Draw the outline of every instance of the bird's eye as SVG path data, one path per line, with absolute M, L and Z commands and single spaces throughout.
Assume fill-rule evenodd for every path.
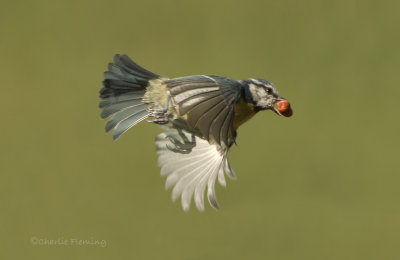
M 273 92 L 271 88 L 268 88 L 266 89 L 268 94 L 272 94 Z

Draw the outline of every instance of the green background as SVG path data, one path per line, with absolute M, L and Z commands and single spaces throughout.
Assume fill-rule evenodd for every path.
M 399 67 L 400 25 L 398 1 L 253 1 L 50 1 L 3 1 L 0 11 L 1 126 L 0 151 L 0 259 L 400 259 L 399 152 Z M 238 130 L 238 145 L 231 150 L 230 161 L 238 176 L 237 181 L 228 181 L 227 189 L 217 186 L 217 195 L 221 208 L 218 212 L 207 206 L 205 212 L 198 212 L 193 208 L 185 214 L 178 203 L 172 203 L 156 164 L 154 137 L 162 130 L 156 126 L 144 122 L 130 130 L 115 143 L 104 131 L 105 121 L 99 120 L 98 97 L 103 72 L 115 53 L 126 53 L 141 65 L 159 74 L 170 77 L 198 74 L 216 74 L 238 79 L 254 77 L 264 78 L 274 83 L 282 96 L 291 101 L 295 115 L 291 118 L 278 117 L 271 112 L 260 113 Z M 39 245 L 35 239 L 80 239 L 105 240 L 107 245 Z

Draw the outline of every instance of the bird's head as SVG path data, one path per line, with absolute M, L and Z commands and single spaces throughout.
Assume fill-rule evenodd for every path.
M 245 97 L 247 101 L 254 104 L 256 110 L 265 110 L 269 109 L 275 112 L 276 114 L 281 115 L 281 114 L 275 106 L 279 101 L 284 101 L 285 99 L 279 96 L 278 92 L 273 84 L 265 80 L 261 79 L 248 79 L 240 81 L 245 87 Z

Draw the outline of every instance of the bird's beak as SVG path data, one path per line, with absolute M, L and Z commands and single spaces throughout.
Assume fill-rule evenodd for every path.
M 285 99 L 280 97 L 276 97 L 278 98 L 275 98 L 274 102 L 274 106 L 271 107 L 271 110 L 277 114 L 277 115 L 282 116 L 282 115 L 277 109 L 275 106 L 277 102 L 278 103 L 280 101 L 287 100 Z
M 283 114 L 281 114 L 274 105 L 273 107 L 272 105 L 271 110 L 277 114 L 277 115 L 281 116 Z

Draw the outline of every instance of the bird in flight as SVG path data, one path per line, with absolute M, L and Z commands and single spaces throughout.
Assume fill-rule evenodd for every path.
M 230 148 L 235 142 L 238 127 L 262 110 L 271 110 L 278 115 L 290 117 L 293 113 L 289 102 L 280 96 L 272 83 L 262 79 L 246 79 L 238 81 L 224 77 L 212 75 L 204 75 L 188 76 L 170 79 L 146 70 L 134 62 L 126 55 L 115 54 L 113 62 L 108 64 L 108 69 L 104 74 L 103 87 L 100 91 L 100 101 L 99 106 L 102 110 L 101 115 L 103 119 L 110 117 L 105 126 L 105 132 L 113 131 L 112 136 L 114 140 L 118 138 L 129 129 L 141 121 L 145 120 L 162 126 L 166 130 L 155 138 L 158 156 L 158 164 L 161 168 L 161 175 L 166 177 L 166 189 L 173 187 L 172 194 L 173 201 L 181 197 L 182 208 L 187 212 L 193 196 L 196 207 L 201 211 L 204 211 L 204 194 L 207 187 L 207 199 L 213 208 L 219 209 L 215 193 L 215 183 L 217 179 L 222 186 L 226 186 L 225 174 L 234 179 L 235 175 L 227 159 L 227 154 Z

